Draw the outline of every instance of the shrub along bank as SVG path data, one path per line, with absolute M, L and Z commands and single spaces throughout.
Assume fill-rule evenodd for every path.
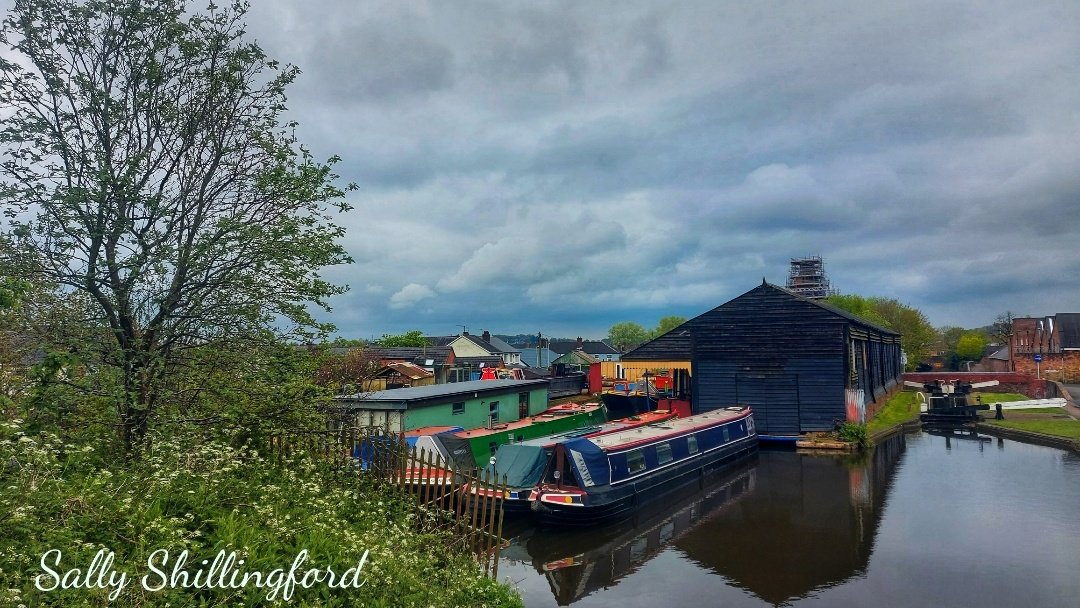
M 120 606 L 285 605 L 287 573 L 304 550 L 307 558 L 297 571 L 297 581 L 311 568 L 322 570 L 308 579 L 310 588 L 292 587 L 289 606 L 521 606 L 514 590 L 481 575 L 471 557 L 449 550 L 444 538 L 415 532 L 412 507 L 400 496 L 357 482 L 342 484 L 336 476 L 345 475 L 304 457 L 273 464 L 252 448 L 235 448 L 220 440 L 205 441 L 194 434 L 154 437 L 140 458 L 123 463 L 107 462 L 94 446 L 67 444 L 51 433 L 24 434 L 18 423 L 0 423 L 0 605 L 53 606 L 103 606 L 109 603 Z M 205 588 L 210 565 L 217 553 L 236 553 L 232 573 L 263 573 L 264 580 L 250 575 L 245 588 Z M 87 572 L 97 553 L 116 552 L 111 567 L 114 582 L 121 572 L 128 574 L 123 588 L 87 589 Z M 59 577 L 78 567 L 83 578 L 58 581 L 42 568 L 42 556 Z M 187 550 L 186 577 L 172 575 L 180 552 Z M 348 589 L 331 588 L 326 568 L 333 570 L 338 584 L 348 581 Z M 36 581 L 45 588 L 79 582 L 79 587 L 41 591 L 34 586 Z M 359 567 L 359 575 L 343 582 L 347 569 Z M 100 580 L 108 587 L 108 572 Z M 154 554 L 154 570 L 147 564 Z

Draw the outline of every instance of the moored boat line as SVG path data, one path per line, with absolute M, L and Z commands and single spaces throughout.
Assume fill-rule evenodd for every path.
M 541 482 L 533 492 L 532 508 L 547 523 L 579 525 L 628 516 L 636 506 L 660 497 L 684 485 L 697 482 L 705 472 L 719 469 L 758 448 L 750 408 L 734 407 L 596 437 L 566 440 L 557 444 L 545 470 Z
M 528 510 L 533 491 L 538 483 L 557 442 L 581 438 L 592 438 L 663 423 L 676 418 L 676 413 L 665 410 L 656 410 L 565 433 L 560 433 L 535 438 L 531 440 L 501 446 L 485 470 L 500 484 L 505 481 L 506 489 L 502 498 L 503 508 L 511 511 Z M 466 486 L 464 490 L 471 493 L 474 497 L 492 498 L 498 491 L 489 487 Z

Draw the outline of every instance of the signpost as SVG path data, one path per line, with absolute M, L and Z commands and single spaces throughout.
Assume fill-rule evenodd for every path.
M 1042 354 L 1034 354 L 1033 358 L 1036 364 L 1037 372 L 1037 378 L 1041 380 L 1040 364 L 1042 360 Z

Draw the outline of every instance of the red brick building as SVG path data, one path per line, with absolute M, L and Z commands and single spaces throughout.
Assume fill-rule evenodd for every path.
M 1017 318 L 1013 320 L 1009 354 L 1011 370 L 1016 372 L 1042 376 L 1044 378 L 1069 382 L 1080 381 L 1080 313 L 1058 313 L 1052 316 L 1036 318 Z M 1037 363 L 1036 358 L 1042 359 Z

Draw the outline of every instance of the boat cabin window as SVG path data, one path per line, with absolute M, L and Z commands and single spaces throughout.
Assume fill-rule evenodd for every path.
M 723 440 L 726 443 L 730 441 L 730 437 L 729 430 L 726 426 L 722 428 Z
M 640 449 L 631 451 L 627 455 L 627 464 L 629 473 L 632 474 L 645 470 L 646 464 L 643 451 Z
M 687 438 L 688 447 L 688 451 L 691 455 L 698 452 L 698 447 L 697 440 L 695 435 L 689 435 Z
M 657 453 L 658 463 L 662 465 L 671 462 L 673 459 L 671 447 L 667 442 L 663 444 L 657 445 L 656 449 Z
M 492 401 L 489 406 L 489 416 L 492 423 L 499 421 L 499 401 Z
M 464 414 L 465 408 L 465 402 L 456 402 L 452 404 L 452 415 Z

